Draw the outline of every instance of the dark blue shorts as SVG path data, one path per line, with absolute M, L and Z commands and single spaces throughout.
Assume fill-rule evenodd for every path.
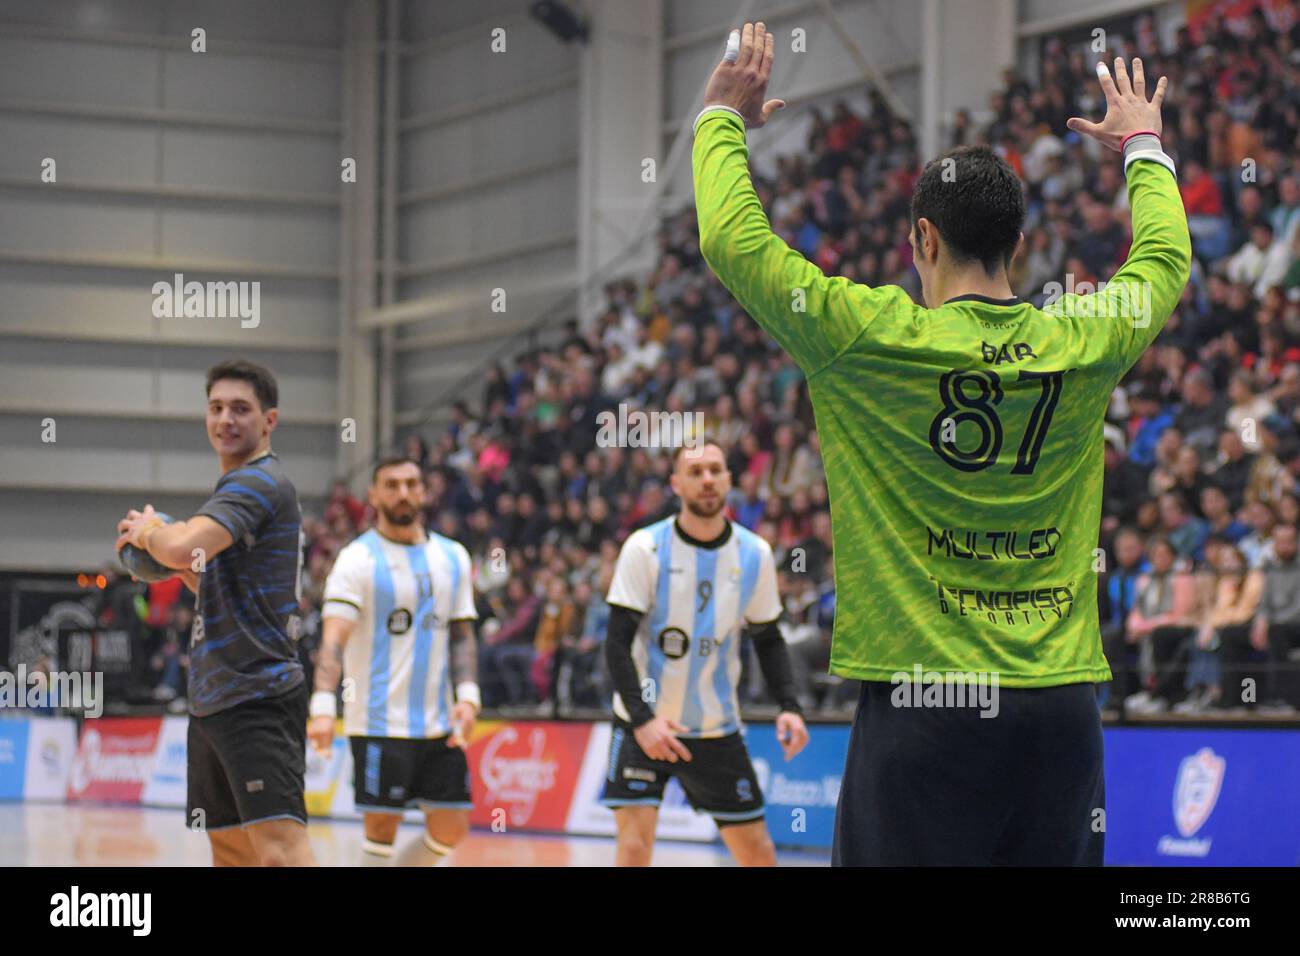
M 453 809 L 468 810 L 472 808 L 470 773 L 464 749 L 450 745 L 450 737 L 409 739 L 355 736 L 350 738 L 354 761 L 354 799 L 356 808 L 364 812 L 402 813 L 407 809 Z
M 850 866 L 1078 866 L 1103 864 L 1105 812 L 1102 728 L 1093 683 L 1029 689 L 998 688 L 996 717 L 982 717 L 975 707 L 896 707 L 898 687 L 886 682 L 864 682 L 851 734 L 835 825 L 833 865 Z
M 697 812 L 710 815 L 720 828 L 765 819 L 765 810 L 761 789 L 741 733 L 715 738 L 678 738 L 693 757 L 690 761 L 669 762 L 649 758 L 637 743 L 631 725 L 616 718 L 612 727 L 608 768 L 601 803 L 614 809 L 625 806 L 660 806 L 669 778 L 676 777 L 691 805 Z
M 285 695 L 248 701 L 211 715 L 189 717 L 187 743 L 187 818 L 190 828 L 214 831 L 285 818 L 307 823 L 304 787 L 306 760 L 306 726 L 308 718 L 309 686 L 304 682 Z

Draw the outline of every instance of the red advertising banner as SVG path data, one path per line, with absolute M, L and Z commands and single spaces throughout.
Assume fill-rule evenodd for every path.
M 502 722 L 484 721 L 476 727 L 468 753 L 474 803 L 470 821 L 476 826 L 563 832 L 591 732 L 591 725 L 548 722 Z
M 97 801 L 139 804 L 154 764 L 155 754 L 162 725 L 162 717 L 143 718 L 104 718 L 85 721 L 69 777 L 67 796 L 68 801 Z

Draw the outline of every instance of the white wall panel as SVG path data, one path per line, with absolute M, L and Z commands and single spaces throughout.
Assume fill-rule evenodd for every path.
M 337 263 L 337 211 L 329 208 L 286 209 L 282 207 L 251 207 L 229 206 L 224 212 L 213 209 L 170 210 L 160 214 L 161 253 L 165 256 L 199 257 L 245 261 L 265 261 L 287 266 L 333 268 Z
M 527 7 L 518 0 L 476 0 L 466 3 L 415 0 L 404 5 L 404 36 L 411 41 L 417 41 L 444 36 L 449 32 L 461 30 L 486 22 L 499 22 L 503 25 L 521 16 Z
M 341 89 L 338 80 L 338 64 L 331 60 L 298 59 L 287 57 L 276 59 L 221 55 L 219 45 L 206 54 L 187 52 L 166 52 L 162 69 L 167 80 L 162 106 L 171 109 L 253 116 L 287 116 L 299 119 L 336 120 L 339 114 Z
M 104 123 L 90 123 L 59 117 L 7 114 L 2 116 L 4 135 L 0 135 L 0 176 L 22 178 L 34 183 L 39 182 L 43 158 L 50 157 L 56 160 L 57 175 L 61 181 L 100 181 L 143 184 L 155 181 L 156 157 L 159 133 L 137 125 L 117 126 Z
M 138 49 L 125 56 L 120 48 L 103 45 L 4 36 L 0 30 L 0 96 L 6 99 L 21 99 L 45 102 L 107 106 L 148 107 L 157 106 L 158 81 L 161 57 L 159 52 Z M 66 68 L 75 61 L 76 69 Z
M 405 71 L 402 104 L 404 114 L 418 113 L 429 109 L 430 94 L 436 99 L 435 109 L 486 99 L 515 91 L 535 81 L 546 80 L 575 69 L 574 47 L 564 43 L 535 20 L 524 19 L 504 27 L 507 31 L 505 52 L 491 52 L 491 27 L 487 26 L 440 45 L 433 52 L 408 58 Z
M 457 185 L 506 174 L 576 153 L 578 141 L 578 45 L 563 43 L 528 15 L 528 0 L 494 0 L 470 5 L 404 3 L 404 33 L 408 42 L 435 41 L 404 60 L 400 81 L 402 118 L 435 116 L 436 122 L 403 130 L 399 152 L 399 192 L 404 193 Z M 430 318 L 403 325 L 398 340 L 431 335 L 473 336 L 477 341 L 413 353 L 398 352 L 394 400 L 399 413 L 423 406 L 462 375 L 482 364 L 499 343 L 492 328 L 512 329 L 542 316 L 566 290 L 528 291 L 535 283 L 571 279 L 575 271 L 576 245 L 509 253 L 511 247 L 575 232 L 577 228 L 577 164 L 569 163 L 551 170 L 402 206 L 397 244 L 401 262 L 414 266 L 450 261 L 456 265 L 427 275 L 406 276 L 398 282 L 398 302 L 425 297 L 458 303 Z M 490 28 L 497 25 L 507 28 L 507 52 L 490 53 Z M 489 303 L 492 288 L 507 289 L 507 313 L 492 313 Z M 539 93 L 533 88 L 572 74 L 576 83 Z M 429 362 L 429 351 L 443 357 Z
M 260 278 L 259 325 L 242 329 L 239 318 L 157 318 L 152 313 L 154 281 L 171 279 L 171 271 L 70 263 L 0 262 L 0 519 L 5 528 L 0 567 L 90 568 L 111 557 L 113 525 L 124 511 L 149 499 L 175 513 L 193 511 L 219 473 L 203 427 L 205 369 L 223 359 L 243 356 L 270 366 L 279 383 L 281 424 L 272 440 L 305 499 L 324 493 L 338 461 L 337 359 L 340 205 L 295 202 L 293 196 L 340 196 L 341 20 L 344 0 L 75 0 L 0 0 L 0 215 L 0 254 L 246 262 L 265 269 L 304 269 L 322 273 L 319 279 Z M 185 189 L 282 194 L 283 201 L 265 203 L 184 195 Z M 1 104 L 21 99 L 66 111 L 62 116 L 3 109 Z M 58 162 L 58 183 L 40 184 L 40 163 L 47 156 Z M 208 53 L 186 50 L 193 27 L 206 29 Z M 57 442 L 41 443 L 41 419 L 56 421 Z M 258 277 L 189 273 L 186 279 L 236 281 Z M 151 196 L 150 188 L 181 187 L 178 195 Z M 67 183 L 106 189 L 61 189 Z M 296 128 L 303 123 L 325 124 L 318 130 Z
M 320 193 L 335 193 L 340 186 L 341 158 L 336 136 L 261 133 L 198 129 L 168 129 L 164 132 L 161 181 L 170 184 Z
M 418 262 L 477 251 L 487 252 L 531 239 L 556 235 L 576 228 L 576 169 L 571 165 L 483 190 L 411 206 L 406 210 L 401 224 L 405 258 Z
M 525 101 L 408 132 L 402 138 L 401 187 L 403 191 L 503 173 L 574 152 L 577 143 L 576 90 L 569 88 L 529 98 Z
M 63 333 L 76 340 L 97 332 L 105 337 L 165 336 L 169 341 L 189 333 L 210 337 L 228 335 L 232 348 L 249 345 L 248 330 L 241 329 L 237 319 L 154 318 L 152 284 L 156 277 L 138 271 L 96 270 L 0 265 L 0 286 L 5 290 L 4 307 L 0 314 L 0 332 Z M 259 338 L 300 339 L 306 343 L 334 337 L 337 331 L 337 303 L 334 283 L 273 278 L 261 280 Z

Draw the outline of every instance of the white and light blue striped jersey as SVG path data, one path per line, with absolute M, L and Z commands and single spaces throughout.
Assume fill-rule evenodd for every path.
M 658 717 L 668 717 L 687 728 L 682 737 L 720 737 L 740 730 L 737 688 L 741 670 L 740 635 L 746 623 L 761 624 L 776 620 L 782 612 L 772 551 L 766 541 L 741 526 L 728 522 L 729 533 L 707 545 L 686 539 L 673 518 L 668 518 L 632 533 L 622 547 L 607 601 L 644 614 L 633 647 L 633 656 L 646 699 Z M 615 714 L 626 721 L 630 716 L 616 692 L 613 703 Z
M 340 551 L 325 585 L 323 616 L 343 618 L 357 622 L 344 648 L 344 731 L 345 735 L 402 738 L 435 738 L 450 734 L 453 691 L 449 662 L 449 622 L 476 619 L 469 553 L 459 542 L 431 533 L 423 544 L 408 545 L 385 538 L 373 529 L 364 533 Z

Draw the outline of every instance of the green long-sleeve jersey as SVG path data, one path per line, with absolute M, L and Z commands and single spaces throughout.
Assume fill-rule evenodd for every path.
M 1007 687 L 1034 687 L 1107 680 L 1111 677 L 1100 643 L 1097 607 L 1098 537 L 1103 476 L 1103 418 L 1113 389 L 1159 332 L 1175 307 L 1190 274 L 1190 237 L 1175 178 L 1162 162 L 1132 160 L 1126 171 L 1134 238 L 1127 261 L 1102 291 L 1092 295 L 1065 294 L 1045 308 L 964 295 L 931 309 L 915 304 L 903 289 L 827 277 L 772 231 L 751 182 L 743 123 L 734 113 L 706 111 L 697 122 L 692 164 L 702 254 L 722 283 L 807 374 L 831 499 L 837 603 L 830 670 L 847 678 L 888 681 L 922 672 L 991 674 Z

